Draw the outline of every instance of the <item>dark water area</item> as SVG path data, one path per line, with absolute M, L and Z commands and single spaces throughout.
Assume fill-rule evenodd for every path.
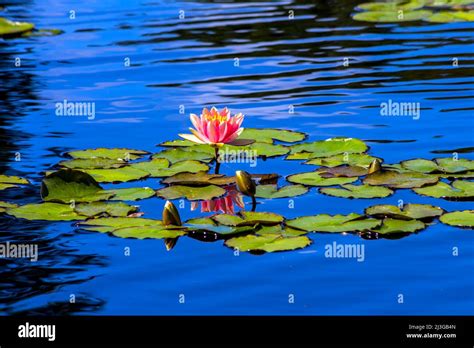
M 338 136 L 360 138 L 368 143 L 371 155 L 382 157 L 386 163 L 397 163 L 405 159 L 447 157 L 457 152 L 461 158 L 474 159 L 473 124 L 474 25 L 470 22 L 438 24 L 419 21 L 392 24 L 359 22 L 351 19 L 358 1 L 69 1 L 65 3 L 48 0 L 2 2 L 2 16 L 35 23 L 38 29 L 63 29 L 64 34 L 0 40 L 0 173 L 28 178 L 33 185 L 0 191 L 0 200 L 22 204 L 41 201 L 39 187 L 45 172 L 52 169 L 71 150 L 101 147 L 137 148 L 156 153 L 156 144 L 176 138 L 190 126 L 189 114 L 214 105 L 245 113 L 245 128 L 285 128 L 305 132 L 311 142 Z M 336 314 L 473 314 L 474 305 L 474 245 L 471 230 L 435 223 L 419 233 L 398 239 L 364 240 L 353 234 L 308 234 L 314 244 L 302 250 L 256 255 L 241 253 L 238 257 L 220 241 L 206 243 L 190 238 L 180 238 L 174 250 L 167 252 L 161 240 L 121 239 L 105 234 L 80 230 L 70 222 L 34 222 L 0 215 L 0 244 L 9 241 L 39 244 L 39 261 L 0 259 L 0 314 L 84 314 L 117 315 L 246 314 Z M 447 211 L 473 209 L 472 202 L 449 201 L 420 196 L 409 190 L 398 190 L 388 198 L 356 200 L 324 196 L 313 187 L 308 194 L 294 198 L 294 208 L 290 208 L 288 199 L 260 200 L 259 210 L 280 213 L 287 218 L 324 213 L 337 214 L 361 213 L 372 204 L 424 203 L 442 206 Z M 312 170 L 313 166 L 277 158 L 259 162 L 255 170 L 247 164 L 224 164 L 221 172 L 231 174 L 237 169 L 280 173 L 282 186 L 286 175 Z M 364 243 L 366 260 L 324 258 L 324 245 L 334 243 Z M 96 103 L 96 118 L 55 116 L 55 104 L 64 100 Z M 380 105 L 390 101 L 420 103 L 420 118 L 380 116 Z M 165 200 L 154 198 L 136 202 L 146 217 L 160 219 Z M 161 188 L 159 179 L 119 184 L 123 187 L 145 186 Z M 203 215 L 186 204 L 180 212 L 184 219 Z M 124 256 L 124 248 L 130 248 L 130 256 Z M 294 304 L 288 301 L 289 294 L 294 295 Z M 459 256 L 453 256 L 453 248 L 458 248 Z M 19 56 L 22 67 L 14 66 Z M 75 11 L 75 19 L 70 19 L 70 11 Z M 289 11 L 294 11 L 294 19 L 289 19 Z M 397 301 L 401 293 L 405 302 Z

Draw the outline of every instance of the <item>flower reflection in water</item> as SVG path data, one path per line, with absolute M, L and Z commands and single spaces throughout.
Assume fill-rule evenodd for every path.
M 243 198 L 242 194 L 237 190 L 235 185 L 230 185 L 223 187 L 226 191 L 225 195 L 219 198 L 198 202 L 191 202 L 191 210 L 196 210 L 201 204 L 201 212 L 220 212 L 228 214 L 235 214 L 234 204 L 243 209 L 245 205 L 244 206 Z

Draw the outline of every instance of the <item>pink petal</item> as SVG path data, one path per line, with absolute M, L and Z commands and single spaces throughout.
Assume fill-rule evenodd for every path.
M 177 134 L 181 137 L 187 140 L 200 144 L 204 144 L 206 143 L 194 135 L 192 134 Z

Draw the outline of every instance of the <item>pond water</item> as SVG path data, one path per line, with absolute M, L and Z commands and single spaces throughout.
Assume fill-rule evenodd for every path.
M 100 147 L 136 148 L 156 152 L 158 143 L 176 138 L 190 126 L 189 113 L 214 105 L 246 114 L 244 127 L 285 128 L 308 133 L 310 142 L 339 136 L 360 138 L 368 143 L 371 154 L 393 164 L 408 159 L 452 156 L 455 151 L 463 158 L 473 159 L 473 22 L 437 24 L 419 21 L 394 24 L 380 24 L 354 21 L 351 16 L 359 1 L 92 1 L 68 1 L 68 5 L 50 0 L 34 1 L 9 1 L 2 16 L 36 23 L 37 28 L 62 29 L 63 35 L 0 40 L 0 148 L 1 173 L 26 177 L 33 183 L 25 188 L 0 191 L 1 200 L 19 203 L 40 202 L 39 187 L 44 174 L 73 150 Z M 8 314 L 140 314 L 144 315 L 219 314 L 318 314 L 473 314 L 474 304 L 474 245 L 471 231 L 436 223 L 420 232 L 400 239 L 365 240 L 354 234 L 308 234 L 314 243 L 303 250 L 257 255 L 242 252 L 238 257 L 220 241 L 207 243 L 189 238 L 181 238 L 173 250 L 167 252 L 161 240 L 120 239 L 104 234 L 78 230 L 71 222 L 39 222 L 20 220 L 4 215 L 0 217 L 0 241 L 39 243 L 39 261 L 0 259 L 0 312 Z M 472 202 L 456 202 L 419 196 L 411 190 L 397 190 L 394 195 L 381 199 L 348 199 L 324 196 L 313 187 L 308 194 L 294 198 L 294 207 L 290 209 L 288 199 L 259 200 L 258 210 L 279 213 L 288 218 L 324 213 L 333 214 L 361 213 L 372 204 L 424 203 L 442 206 L 447 211 L 473 209 Z M 313 166 L 278 158 L 258 161 L 256 169 L 246 164 L 224 164 L 221 172 L 231 174 L 237 169 L 263 173 L 280 173 L 282 186 L 286 175 L 312 170 Z M 64 100 L 96 103 L 96 118 L 55 116 L 55 104 Z M 362 263 L 353 258 L 333 259 L 324 257 L 324 245 L 333 243 L 364 244 L 366 257 Z M 380 104 L 387 101 L 420 103 L 420 118 L 380 116 Z M 160 219 L 164 200 L 156 198 L 136 202 L 147 217 Z M 184 219 L 204 215 L 186 205 L 180 212 Z M 161 187 L 159 179 L 149 179 L 138 186 Z M 120 188 L 137 186 L 136 182 L 120 184 Z M 21 57 L 21 68 L 14 65 L 16 57 Z M 295 19 L 288 19 L 289 10 L 294 10 Z M 130 248 L 130 256 L 124 256 L 124 248 Z M 17 152 L 21 153 L 21 161 L 14 160 Z M 72 294 L 77 303 L 68 303 Z M 76 19 L 69 19 L 71 9 Z

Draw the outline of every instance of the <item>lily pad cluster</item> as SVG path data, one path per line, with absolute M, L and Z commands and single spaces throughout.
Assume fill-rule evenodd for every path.
M 354 20 L 380 23 L 391 22 L 402 22 L 422 20 L 435 23 L 467 22 L 474 21 L 474 4 L 472 0 L 388 0 L 390 1 L 362 3 L 356 7 L 357 12 L 353 16 Z
M 312 187 L 317 187 L 320 194 L 347 199 L 383 198 L 389 196 L 399 189 L 411 189 L 419 195 L 452 200 L 474 200 L 474 182 L 468 181 L 474 171 L 474 161 L 456 158 L 416 159 L 393 164 L 382 164 L 383 160 L 368 153 L 369 147 L 361 139 L 339 138 L 307 142 L 305 133 L 274 129 L 246 129 L 233 145 L 224 145 L 217 148 L 184 140 L 173 140 L 160 144 L 161 150 L 155 153 L 135 149 L 119 148 L 101 148 L 73 151 L 43 178 L 41 186 L 41 202 L 19 206 L 8 202 L 0 202 L 0 213 L 28 220 L 63 221 L 76 221 L 79 228 L 113 235 L 120 238 L 163 239 L 170 250 L 182 236 L 205 241 L 224 240 L 224 244 L 231 248 L 253 253 L 284 251 L 304 248 L 312 244 L 308 233 L 352 233 L 368 239 L 381 238 L 397 238 L 421 231 L 438 219 L 446 225 L 473 229 L 474 211 L 468 210 L 447 213 L 440 207 L 423 204 L 408 204 L 402 207 L 387 205 L 373 205 L 360 214 L 335 215 L 319 214 L 288 219 L 281 215 L 269 212 L 225 210 L 230 203 L 239 201 L 238 180 L 236 176 L 209 172 L 213 166 L 217 170 L 216 156 L 238 152 L 245 156 L 254 155 L 260 160 L 270 157 L 282 156 L 289 161 L 301 160 L 304 165 L 317 166 L 313 171 L 298 173 L 287 176 L 285 184 L 279 185 L 280 176 L 275 173 L 250 174 L 250 179 L 257 184 L 254 196 L 260 200 L 282 199 L 304 195 L 318 194 Z M 202 204 L 202 212 L 209 212 L 210 216 L 196 218 L 174 225 L 158 220 L 145 218 L 133 202 L 153 197 L 166 200 L 186 198 L 195 206 Z M 14 176 L 0 175 L 0 189 L 17 189 L 30 183 L 25 179 Z M 104 184 L 137 183 L 149 178 L 155 178 L 161 183 L 159 188 L 137 186 L 124 188 Z

